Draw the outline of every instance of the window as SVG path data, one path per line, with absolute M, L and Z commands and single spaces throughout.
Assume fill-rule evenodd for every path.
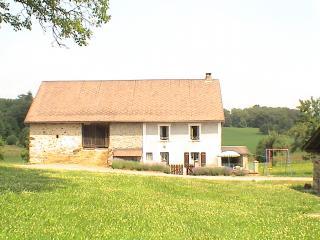
M 108 133 L 107 131 L 108 129 L 106 125 L 103 125 L 92 124 L 88 125 L 83 125 L 82 127 L 82 131 L 83 147 L 86 148 L 102 148 L 107 147 L 107 143 L 106 138 L 108 137 Z
M 166 162 L 164 163 L 169 164 L 169 152 L 160 152 L 161 163 L 162 162 Z
M 169 126 L 161 126 L 159 127 L 160 129 L 160 140 L 169 140 Z
M 193 162 L 195 164 L 199 162 L 199 153 L 197 152 L 191 152 L 191 159 Z
M 153 159 L 153 153 L 151 152 L 147 152 L 146 155 L 146 160 L 148 161 L 152 161 Z
M 195 125 L 191 125 L 193 126 L 190 126 L 190 139 L 193 140 L 199 140 L 200 138 L 200 126 Z

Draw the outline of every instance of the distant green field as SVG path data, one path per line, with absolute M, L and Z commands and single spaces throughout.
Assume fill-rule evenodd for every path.
M 265 135 L 264 135 L 260 133 L 258 128 L 240 128 L 228 127 L 224 127 L 222 130 L 222 145 L 226 145 L 243 146 L 241 145 L 247 146 L 249 150 L 251 153 L 255 153 L 256 148 L 257 144 Z

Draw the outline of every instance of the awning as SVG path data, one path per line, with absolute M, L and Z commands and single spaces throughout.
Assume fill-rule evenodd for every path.
M 230 151 L 231 150 L 227 151 L 224 151 L 222 152 L 217 156 L 222 157 L 239 157 L 240 155 L 240 154 L 234 151 Z
M 132 148 L 130 149 L 114 149 L 113 152 L 113 156 L 118 157 L 141 157 L 142 155 L 142 149 L 140 148 Z

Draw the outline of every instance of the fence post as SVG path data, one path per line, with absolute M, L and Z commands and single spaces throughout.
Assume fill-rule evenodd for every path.
M 259 163 L 256 159 L 254 162 L 253 160 L 254 168 L 253 166 L 254 172 L 255 173 L 259 173 Z

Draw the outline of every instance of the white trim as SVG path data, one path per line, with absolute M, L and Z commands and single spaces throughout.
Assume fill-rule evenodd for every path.
M 158 133 L 159 141 L 162 142 L 166 142 L 170 141 L 171 131 L 171 124 L 158 124 Z M 167 126 L 168 128 L 168 140 L 161 140 L 160 135 L 160 127 L 163 126 Z
M 188 124 L 188 135 L 189 141 L 196 142 L 202 141 L 201 140 L 201 123 L 192 123 Z M 190 130 L 191 126 L 198 126 L 199 128 L 199 139 L 197 140 L 192 140 L 190 136 Z
M 143 152 L 142 157 L 142 161 L 143 163 L 146 159 L 146 157 L 145 146 L 144 148 L 146 141 L 146 123 L 143 123 L 143 130 L 142 145 L 142 150 Z

